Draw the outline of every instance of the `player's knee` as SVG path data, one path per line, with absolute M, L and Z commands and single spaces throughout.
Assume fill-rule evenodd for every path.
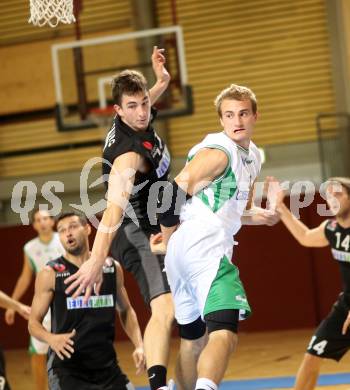
M 306 369 L 310 371 L 318 371 L 322 362 L 322 358 L 320 357 L 318 357 L 309 353 L 305 353 L 303 361 L 303 364 Z
M 152 300 L 151 302 L 152 318 L 160 321 L 167 326 L 171 326 L 174 321 L 174 310 L 173 301 L 170 294 L 164 294 Z
M 238 330 L 239 311 L 234 309 L 225 309 L 221 310 L 214 311 L 205 315 L 204 317 L 208 330 L 209 335 L 212 331 L 222 330 L 227 330 L 233 333 L 237 334 Z
M 201 319 L 199 316 L 196 320 L 191 323 L 183 325 L 179 324 L 179 333 L 181 338 L 185 340 L 198 340 L 202 338 L 206 333 L 206 325 Z

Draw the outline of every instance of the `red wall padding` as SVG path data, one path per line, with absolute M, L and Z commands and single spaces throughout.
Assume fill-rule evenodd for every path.
M 240 244 L 235 247 L 233 259 L 240 269 L 240 275 L 245 286 L 249 301 L 253 310 L 253 314 L 250 319 L 241 323 L 241 331 L 259 331 L 311 327 L 315 327 L 327 313 L 341 289 L 340 279 L 336 262 L 331 257 L 329 248 L 315 249 L 305 248 L 299 245 L 288 232 L 281 222 L 273 227 L 261 226 L 244 226 L 236 237 Z M 10 294 L 21 269 L 23 258 L 22 248 L 25 242 L 32 238 L 35 234 L 29 226 L 16 226 L 0 228 L 0 246 L 2 250 L 0 268 L 0 289 Z M 0 325 L 0 343 L 6 348 L 26 347 L 28 340 L 28 334 L 25 321 L 17 317 L 15 325 L 10 327 L 3 322 L 4 312 L 2 310 Z M 139 318 L 143 330 L 149 317 L 149 311 L 144 304 L 135 281 L 130 274 L 125 273 L 125 281 L 128 293 Z M 310 227 L 315 227 L 324 219 L 316 214 L 316 205 L 324 202 L 318 195 L 312 205 L 307 208 L 301 210 L 301 219 Z M 117 339 L 125 339 L 125 335 L 117 323 Z M 30 303 L 33 288 L 24 297 L 23 302 Z

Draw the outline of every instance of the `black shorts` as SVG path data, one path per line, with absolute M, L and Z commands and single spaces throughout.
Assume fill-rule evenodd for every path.
M 348 310 L 344 306 L 341 296 L 338 301 L 333 306 L 331 311 L 326 318 L 322 321 L 312 337 L 309 344 L 307 351 L 310 354 L 318 357 L 331 359 L 339 361 L 350 348 L 350 331 L 349 327 L 346 334 L 342 336 L 342 330 L 343 324 L 348 314 Z
M 129 222 L 120 227 L 113 241 L 111 248 L 112 255 L 125 269 L 133 274 L 139 286 L 142 295 L 146 303 L 149 304 L 151 300 L 165 293 L 170 293 L 170 289 L 164 269 L 164 255 L 155 255 L 150 251 L 149 239 L 151 234 L 155 234 L 159 232 L 156 227 L 153 230 L 151 227 L 146 229 L 136 226 L 133 222 Z
M 5 362 L 4 354 L 2 349 L 0 346 L 0 390 L 11 390 L 8 382 L 6 377 Z
M 67 368 L 56 368 L 50 369 L 48 373 L 49 383 L 49 389 L 52 390 L 128 390 L 129 379 L 125 375 L 118 366 L 115 367 L 99 370 L 76 369 L 74 368 L 69 369 Z

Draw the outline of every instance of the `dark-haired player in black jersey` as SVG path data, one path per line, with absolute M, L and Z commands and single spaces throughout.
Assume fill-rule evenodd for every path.
M 296 219 L 283 202 L 284 194 L 277 182 L 277 198 L 276 207 L 284 224 L 301 245 L 308 247 L 324 247 L 330 245 L 333 257 L 338 262 L 343 283 L 343 290 L 328 316 L 322 321 L 312 337 L 303 360 L 296 377 L 295 390 L 311 390 L 315 388 L 320 370 L 322 359 L 327 358 L 339 361 L 350 348 L 350 296 L 350 179 L 341 177 L 329 178 L 326 192 L 327 196 L 327 202 L 331 211 L 335 215 L 334 219 L 327 219 L 314 229 L 307 228 L 300 220 Z
M 83 302 L 82 295 L 76 298 L 66 295 L 64 279 L 77 271 L 82 264 L 90 257 L 88 239 L 91 229 L 85 217 L 75 212 L 60 214 L 57 223 L 57 229 L 62 244 L 66 252 L 64 256 L 50 262 L 37 276 L 31 314 L 29 322 L 29 333 L 50 345 L 47 362 L 50 390 L 70 390 L 74 389 L 95 390 L 133 390 L 133 386 L 119 367 L 113 345 L 115 332 L 115 313 L 117 309 L 122 326 L 135 347 L 133 358 L 138 372 L 143 371 L 145 364 L 142 337 L 136 315 L 131 305 L 124 286 L 123 275 L 120 265 L 110 257 L 106 258 L 103 267 L 103 280 L 99 295 L 91 295 L 87 303 Z M 51 310 L 52 329 L 49 333 L 42 325 L 42 320 L 50 306 Z
M 65 283 L 71 283 L 67 290 L 68 294 L 76 289 L 74 296 L 80 295 L 85 288 L 85 299 L 89 296 L 95 283 L 98 292 L 102 266 L 109 251 L 129 271 L 135 276 L 144 299 L 151 307 L 151 317 L 144 334 L 144 342 L 148 372 L 151 390 L 166 389 L 166 377 L 169 352 L 169 343 L 174 316 L 172 298 L 164 269 L 164 256 L 156 256 L 151 252 L 149 241 L 151 234 L 158 233 L 160 229 L 156 222 L 155 215 L 149 215 L 150 207 L 156 200 L 159 181 L 166 183 L 170 166 L 170 156 L 166 145 L 156 133 L 152 124 L 155 113 L 150 107 L 167 87 L 170 77 L 165 67 L 165 58 L 162 50 L 155 47 L 152 56 L 153 68 L 158 82 L 149 90 L 144 76 L 137 71 L 127 70 L 120 73 L 112 80 L 112 92 L 116 114 L 113 126 L 107 135 L 103 155 L 104 159 L 103 173 L 108 176 L 108 203 L 99 226 L 92 250 L 91 259 L 82 266 L 78 272 L 67 279 Z

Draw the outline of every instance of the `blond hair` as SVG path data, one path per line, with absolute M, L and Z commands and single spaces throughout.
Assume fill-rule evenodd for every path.
M 221 91 L 214 101 L 215 106 L 218 113 L 221 118 L 222 114 L 221 109 L 222 101 L 226 99 L 242 101 L 245 100 L 250 100 L 251 102 L 253 114 L 256 114 L 257 110 L 257 100 L 255 95 L 248 87 L 232 84 L 230 86 Z
M 350 194 L 350 178 L 344 177 L 332 177 L 328 179 L 327 182 L 331 184 L 332 183 L 338 183 L 342 185 L 346 190 L 349 196 Z

